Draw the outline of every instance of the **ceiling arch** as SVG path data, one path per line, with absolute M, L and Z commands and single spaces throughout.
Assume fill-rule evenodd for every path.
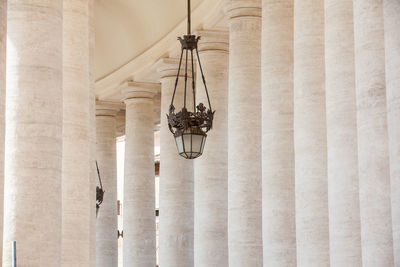
M 96 0 L 95 5 L 95 15 L 96 19 L 95 23 L 96 39 L 95 55 L 96 63 L 96 79 L 98 80 L 107 76 L 129 62 L 142 53 L 165 36 L 177 26 L 181 21 L 185 19 L 187 10 L 186 0 Z M 192 0 L 192 9 L 194 9 L 204 0 Z

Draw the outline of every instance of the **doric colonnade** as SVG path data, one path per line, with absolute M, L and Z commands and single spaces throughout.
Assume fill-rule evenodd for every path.
M 121 96 L 120 102 L 94 99 L 94 1 L 0 0 L 0 207 L 4 198 L 3 233 L 3 266 L 11 266 L 11 241 L 17 241 L 18 263 L 22 266 L 89 266 L 116 267 L 118 261 L 117 230 L 116 129 L 118 111 L 125 110 L 125 168 L 123 210 L 124 239 L 123 258 L 124 267 L 156 266 L 155 190 L 154 181 L 154 96 L 161 91 L 161 121 L 159 249 L 158 260 L 161 267 L 282 266 L 400 266 L 400 2 L 396 0 L 227 0 L 223 10 L 228 24 L 226 29 L 215 28 L 197 31 L 202 37 L 199 49 L 216 116 L 214 129 L 209 133 L 204 155 L 195 161 L 185 160 L 178 155 L 166 119 L 178 68 L 178 60 L 174 56 L 158 59 L 152 68 L 160 78 L 152 82 L 121 80 L 117 89 Z M 97 219 L 95 215 L 95 159 L 99 164 L 103 184 L 107 191 Z M 182 102 L 183 83 L 179 83 L 176 104 Z M 197 85 L 202 77 L 196 74 Z

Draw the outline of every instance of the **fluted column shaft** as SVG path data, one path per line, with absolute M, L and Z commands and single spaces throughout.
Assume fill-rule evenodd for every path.
M 296 266 L 296 247 L 294 173 L 293 112 L 293 0 L 263 0 L 262 55 L 262 127 L 263 199 L 263 246 L 264 266 Z
M 96 102 L 96 158 L 98 165 L 102 184 L 105 191 L 103 201 L 98 212 L 96 223 L 96 267 L 112 267 L 118 265 L 118 250 L 117 233 L 118 229 L 117 206 L 117 169 L 116 146 L 116 115 L 119 109 L 118 104 L 107 102 Z M 96 181 L 99 187 L 99 182 Z
M 175 59 L 165 58 L 158 61 L 158 70 L 161 75 L 161 110 L 160 143 L 160 201 L 159 244 L 159 261 L 162 266 L 167 267 L 190 267 L 194 265 L 193 252 L 194 226 L 194 200 L 193 161 L 185 159 L 179 155 L 177 149 L 174 138 L 168 127 L 167 116 L 172 97 L 179 60 Z M 181 76 L 175 97 L 175 107 L 180 110 L 183 106 L 183 94 L 184 78 Z M 191 108 L 191 103 L 186 105 Z M 181 70 L 181 75 L 185 72 Z M 187 72 L 191 74 L 191 70 Z
M 391 177 L 392 218 L 393 230 L 393 238 L 394 260 L 395 266 L 400 266 L 400 128 L 399 124 L 400 112 L 400 32 L 400 2 L 397 0 L 384 0 L 384 28 L 386 64 L 385 72 L 386 74 L 386 90 L 389 142 L 390 167 Z
M 363 266 L 393 266 L 393 253 L 390 187 L 389 154 L 386 109 L 385 58 L 384 44 L 383 5 L 381 0 L 354 1 L 354 17 L 356 84 L 358 141 L 360 202 L 361 235 L 362 247 L 362 260 Z
M 324 42 L 324 9 L 323 0 L 294 0 L 294 131 L 295 153 L 295 181 L 296 203 L 296 231 L 297 253 L 297 263 L 298 267 L 307 266 L 329 266 L 328 190 L 327 173 L 325 99 Z
M 227 32 L 212 31 L 199 31 L 197 34 L 202 37 L 199 43 L 199 53 L 212 104 L 212 108 L 216 111 L 212 130 L 208 134 L 206 143 L 203 155 L 194 161 L 194 176 L 195 186 L 194 201 L 195 205 L 194 212 L 194 266 L 198 267 L 202 266 L 207 267 L 228 267 L 227 205 L 228 192 L 227 190 L 228 180 L 228 131 L 227 126 L 228 121 L 227 117 L 228 105 L 228 89 L 229 45 L 228 41 L 229 37 Z M 197 100 L 207 106 L 207 101 L 202 80 L 201 75 L 197 75 Z
M 155 215 L 155 183 L 154 160 L 154 141 L 153 98 L 159 85 L 133 82 L 128 82 L 124 87 L 123 92 L 125 96 L 126 112 L 126 126 L 124 178 L 124 196 L 123 223 L 124 229 L 123 252 L 123 262 L 124 266 L 140 267 L 145 266 L 156 266 L 156 238 Z
M 4 192 L 4 152 L 5 126 L 5 108 L 6 86 L 6 50 L 7 22 L 7 0 L 0 0 L 0 264 L 2 261 L 2 256 L 3 232 L 3 214 Z
M 325 0 L 325 45 L 326 87 L 326 109 L 327 131 L 328 175 L 329 220 L 330 254 L 330 266 L 362 266 L 361 251 L 360 216 L 359 197 L 358 170 L 357 137 L 357 123 L 355 87 L 354 42 L 353 9 L 353 1 L 343 0 Z
M 248 266 L 257 267 L 263 265 L 262 242 L 262 229 L 261 148 L 261 34 L 261 1 L 242 0 L 238 1 L 231 0 L 228 9 L 230 34 L 229 83 L 228 142 L 229 149 L 228 156 L 228 216 L 229 266 Z
M 89 42 L 88 19 L 88 0 L 81 1 L 75 0 L 68 0 L 63 2 L 63 143 L 62 188 L 62 266 L 90 266 L 90 217 L 91 213 L 90 190 L 94 190 L 90 182 L 90 151 L 89 132 L 90 128 L 89 107 L 89 97 L 90 93 L 89 80 Z
M 18 249 L 18 264 L 22 266 L 52 267 L 61 265 L 61 175 L 62 153 L 62 20 L 62 0 L 47 1 L 41 0 L 8 0 L 7 67 L 6 128 L 5 165 L 5 184 L 3 266 L 11 266 L 11 241 L 16 240 Z

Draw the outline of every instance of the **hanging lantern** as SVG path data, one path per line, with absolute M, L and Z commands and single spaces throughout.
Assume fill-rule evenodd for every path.
M 189 159 L 194 159 L 202 155 L 207 137 L 207 133 L 212 127 L 213 119 L 215 111 L 212 110 L 206 83 L 202 68 L 198 51 L 198 41 L 201 38 L 191 34 L 191 17 L 190 0 L 188 0 L 188 34 L 178 38 L 181 44 L 181 52 L 178 70 L 173 94 L 167 117 L 169 129 L 173 134 L 179 154 L 183 157 Z M 194 68 L 194 52 L 197 59 L 208 102 L 208 110 L 203 103 L 196 104 L 196 94 Z M 184 52 L 186 56 L 185 58 L 184 93 L 184 107 L 177 113 L 175 113 L 174 100 L 181 70 Z M 192 69 L 191 79 L 193 106 L 191 111 L 186 106 L 187 94 L 188 68 L 191 64 L 191 71 Z M 190 52 L 190 60 L 188 57 Z

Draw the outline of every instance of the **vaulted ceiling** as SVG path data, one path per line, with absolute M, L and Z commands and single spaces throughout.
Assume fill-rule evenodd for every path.
M 96 34 L 96 47 L 95 51 L 96 65 L 96 76 L 97 80 L 101 79 L 114 72 L 147 50 L 170 32 L 181 22 L 185 19 L 187 10 L 186 0 L 96 0 L 95 11 L 96 22 L 95 26 Z M 192 10 L 194 10 L 204 0 L 192 0 Z

